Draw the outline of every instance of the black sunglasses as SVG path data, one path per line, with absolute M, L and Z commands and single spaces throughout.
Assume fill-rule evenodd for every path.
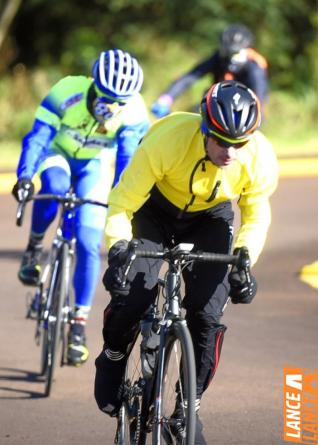
M 101 100 L 106 103 L 112 105 L 110 104 L 116 103 L 121 107 L 126 105 L 127 102 L 123 101 L 116 100 L 116 99 L 109 96 L 105 93 L 103 93 L 95 84 L 95 91 L 99 99 L 103 99 Z
M 248 142 L 248 139 L 247 141 L 235 143 L 236 142 L 228 142 L 219 138 L 218 138 L 213 135 L 214 136 L 208 136 L 211 137 L 220 147 L 225 148 L 234 147 L 235 149 L 239 149 L 245 146 Z

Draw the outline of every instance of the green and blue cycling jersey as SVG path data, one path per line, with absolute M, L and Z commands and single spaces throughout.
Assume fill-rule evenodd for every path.
M 124 106 L 120 107 L 120 111 L 106 122 L 104 126 L 98 123 L 90 110 L 94 88 L 92 79 L 84 76 L 67 76 L 54 85 L 37 109 L 32 130 L 23 138 L 22 151 L 17 171 L 18 178 L 32 178 L 50 150 L 74 159 L 91 159 L 99 156 L 103 150 L 117 150 L 114 184 L 119 177 L 149 126 L 148 113 L 144 102 L 140 94 L 135 94 Z

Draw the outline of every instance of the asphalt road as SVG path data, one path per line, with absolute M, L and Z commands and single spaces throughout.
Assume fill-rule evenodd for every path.
M 302 266 L 317 259 L 318 241 L 317 223 L 318 219 L 318 209 L 316 197 L 318 186 L 318 178 L 299 179 L 282 179 L 277 192 L 272 198 L 273 210 L 273 221 L 265 251 L 254 270 L 259 284 L 259 291 L 254 303 L 248 306 L 229 304 L 223 321 L 228 326 L 218 371 L 203 400 L 201 414 L 205 427 L 205 433 L 209 444 L 228 445 L 282 445 L 283 413 L 283 367 L 290 366 L 318 369 L 317 323 L 318 313 L 318 292 L 298 280 L 298 272 Z M 0 253 L 1 279 L 0 320 L 0 445 L 55 445 L 62 444 L 91 445 L 112 445 L 115 427 L 114 422 L 98 411 L 93 396 L 94 360 L 101 346 L 102 311 L 108 298 L 100 285 L 88 326 L 88 341 L 91 357 L 87 364 L 77 369 L 66 367 L 56 369 L 56 378 L 50 398 L 43 398 L 43 383 L 38 376 L 40 352 L 33 340 L 34 322 L 25 319 L 27 289 L 18 282 L 16 275 L 21 254 L 25 246 L 28 229 L 28 217 L 23 228 L 15 227 L 15 203 L 9 195 L 1 195 Z

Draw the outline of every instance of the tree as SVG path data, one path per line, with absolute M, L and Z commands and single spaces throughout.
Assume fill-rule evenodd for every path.
M 11 24 L 18 11 L 20 6 L 22 2 L 22 0 L 8 0 L 5 6 L 1 16 L 0 19 L 0 50 L 1 48 L 3 43 L 8 33 Z

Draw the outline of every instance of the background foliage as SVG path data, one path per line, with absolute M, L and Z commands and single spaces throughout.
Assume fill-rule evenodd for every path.
M 31 125 L 34 109 L 51 84 L 66 74 L 89 74 L 91 66 L 101 49 L 120 47 L 135 54 L 144 68 L 145 80 L 143 91 L 146 101 L 149 106 L 161 91 L 175 78 L 214 50 L 219 34 L 228 23 L 243 22 L 251 28 L 256 38 L 256 48 L 268 59 L 271 91 L 264 128 L 283 154 L 297 154 L 306 147 L 307 151 L 318 152 L 315 131 L 318 113 L 318 0 L 260 0 L 256 2 L 249 0 L 133 0 L 55 0 L 1 0 L 0 5 L 0 19 L 9 3 L 18 1 L 20 4 L 0 47 L 0 145 L 2 153 L 15 151 L 21 138 Z M 185 109 L 199 100 L 205 87 L 212 81 L 207 78 L 199 82 L 175 102 L 175 109 Z

